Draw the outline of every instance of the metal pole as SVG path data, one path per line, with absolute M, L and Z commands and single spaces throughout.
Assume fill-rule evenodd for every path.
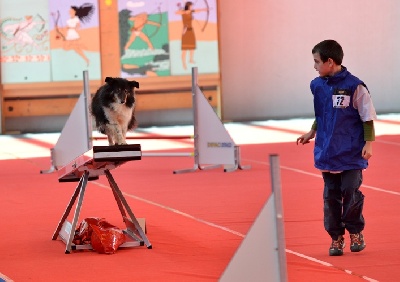
M 193 112 L 194 132 L 194 149 L 195 155 L 194 157 L 195 165 L 199 165 L 199 161 L 198 140 L 199 135 L 198 130 L 198 113 L 197 100 L 196 95 L 197 97 L 198 77 L 198 71 L 197 67 L 193 67 L 192 70 L 192 102 Z
M 191 152 L 142 152 L 142 157 L 193 157 L 195 153 Z
M 92 123 L 92 119 L 91 115 L 89 111 L 89 107 L 91 102 L 91 95 L 89 85 L 89 80 L 88 71 L 86 70 L 84 71 L 83 72 L 83 76 L 84 92 L 83 90 L 84 95 L 86 116 L 87 132 L 87 139 L 88 143 L 87 145 L 90 150 L 92 147 L 92 130 L 93 132 Z
M 193 168 L 188 169 L 176 170 L 172 172 L 175 174 L 193 172 L 200 168 L 199 160 L 198 139 L 198 117 L 197 100 L 197 96 L 196 94 L 198 86 L 198 78 L 197 67 L 193 67 L 192 70 L 192 103 L 193 113 L 194 135 L 193 137 L 194 141 L 194 164 Z
M 270 173 L 271 177 L 272 193 L 276 196 L 274 197 L 275 203 L 276 225 L 277 235 L 278 249 L 278 253 L 280 277 L 280 282 L 286 282 L 287 280 L 286 250 L 285 243 L 283 214 L 283 210 L 281 188 L 281 180 L 280 171 L 279 156 L 274 154 L 269 156 L 270 164 Z

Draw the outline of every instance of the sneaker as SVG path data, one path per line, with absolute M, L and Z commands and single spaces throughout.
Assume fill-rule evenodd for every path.
M 360 233 L 352 234 L 350 234 L 351 243 L 350 248 L 351 252 L 359 252 L 363 250 L 366 246 L 363 235 L 360 231 Z
M 331 246 L 329 250 L 329 255 L 332 256 L 339 256 L 343 255 L 343 250 L 345 246 L 344 237 L 341 235 L 340 235 L 337 240 L 332 240 L 332 242 Z

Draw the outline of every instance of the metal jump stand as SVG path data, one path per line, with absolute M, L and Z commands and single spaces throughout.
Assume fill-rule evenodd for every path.
M 82 205 L 85 192 L 88 181 L 98 179 L 100 175 L 106 175 L 115 199 L 126 227 L 123 231 L 126 235 L 128 239 L 120 248 L 141 246 L 146 245 L 148 249 L 153 248 L 145 233 L 145 225 L 143 221 L 141 225 L 132 211 L 113 177 L 110 171 L 128 161 L 136 160 L 140 160 L 142 155 L 140 145 L 135 144 L 133 145 L 109 146 L 93 146 L 93 158 L 89 158 L 82 155 L 59 170 L 59 182 L 79 182 L 71 199 L 53 235 L 52 240 L 56 240 L 58 235 L 66 245 L 65 253 L 68 254 L 73 250 L 92 249 L 91 244 L 79 245 L 74 245 L 73 239 Z M 66 220 L 78 198 L 72 222 Z

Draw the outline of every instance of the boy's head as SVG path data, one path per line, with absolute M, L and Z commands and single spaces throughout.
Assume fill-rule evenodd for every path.
M 343 50 L 340 44 L 334 40 L 325 40 L 315 45 L 312 50 L 312 54 L 314 54 L 319 53 L 321 60 L 325 63 L 330 58 L 338 65 L 342 64 L 343 57 L 344 55 Z
M 324 40 L 313 47 L 312 52 L 314 59 L 314 68 L 319 72 L 320 76 L 331 76 L 340 71 L 343 58 L 344 55 L 343 50 L 339 43 L 333 40 Z

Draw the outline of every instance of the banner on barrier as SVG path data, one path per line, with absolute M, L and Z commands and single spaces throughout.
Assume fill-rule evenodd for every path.
M 279 250 L 278 245 L 276 225 L 275 219 L 276 215 L 274 208 L 274 194 L 272 194 L 267 201 L 253 224 L 220 278 L 219 282 L 254 281 L 282 281 L 280 275 L 279 269 L 280 269 L 278 254 Z
M 61 134 L 53 150 L 53 164 L 57 169 L 69 163 L 78 156 L 82 155 L 91 149 L 91 130 L 88 130 L 88 104 L 84 93 L 82 93 L 62 130 Z
M 196 84 L 196 91 L 195 96 L 197 108 L 197 126 L 198 140 L 199 164 L 213 164 L 235 165 L 235 143 L 225 128 L 219 117 L 211 106 L 199 87 Z

